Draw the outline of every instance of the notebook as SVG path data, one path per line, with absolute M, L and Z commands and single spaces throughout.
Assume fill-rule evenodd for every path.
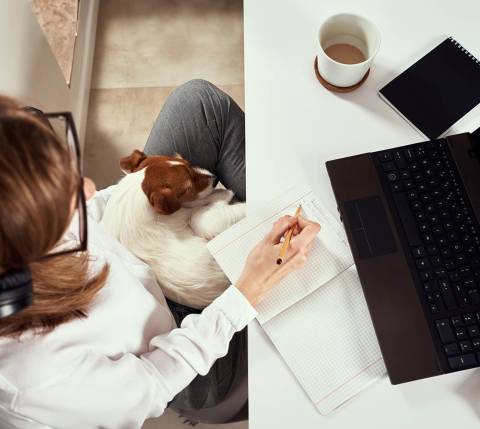
M 471 110 L 480 103 L 480 62 L 454 39 L 449 37 L 381 89 L 378 94 L 412 125 L 425 136 L 429 139 L 434 139 L 442 136 L 459 120 Z
M 289 189 L 273 201 L 268 201 L 254 214 L 241 221 L 208 243 L 208 248 L 234 285 L 242 270 L 248 253 L 271 228 L 276 219 L 285 214 L 293 215 L 298 205 L 302 205 L 302 215 L 321 224 L 323 228 L 315 239 L 307 264 L 301 269 L 291 274 L 270 290 L 257 308 L 258 314 L 257 319 L 296 378 L 320 413 L 327 415 L 385 374 L 385 367 L 344 231 L 338 221 L 330 214 L 308 186 L 298 185 Z

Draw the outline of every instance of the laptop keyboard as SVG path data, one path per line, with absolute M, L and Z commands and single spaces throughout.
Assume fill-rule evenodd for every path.
M 446 142 L 442 139 L 374 153 L 377 168 L 389 193 L 394 207 L 404 231 L 417 279 L 417 288 L 433 333 L 438 337 L 437 345 L 450 372 L 480 365 L 480 229 L 472 210 Z

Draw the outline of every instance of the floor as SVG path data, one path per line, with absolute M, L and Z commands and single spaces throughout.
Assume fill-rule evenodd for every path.
M 142 149 L 155 119 L 169 93 L 178 85 L 194 78 L 202 78 L 210 81 L 231 95 L 243 109 L 244 102 L 243 47 L 243 0 L 101 0 L 98 22 L 95 54 L 84 155 L 85 175 L 93 178 L 99 189 L 114 183 L 122 176 L 117 161 L 135 149 Z M 146 422 L 143 429 L 179 429 L 191 426 L 168 409 L 162 417 Z M 247 421 L 228 425 L 211 425 L 197 424 L 196 429 L 247 429 Z
M 117 160 L 134 150 L 143 148 L 154 120 L 169 93 L 178 85 L 194 78 L 202 78 L 212 82 L 231 95 L 243 109 L 244 103 L 243 57 L 243 0 L 101 0 L 100 6 L 85 148 L 84 153 L 85 174 L 93 178 L 100 189 L 116 182 L 121 175 Z

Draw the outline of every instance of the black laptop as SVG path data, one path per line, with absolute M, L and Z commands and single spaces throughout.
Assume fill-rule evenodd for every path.
M 480 131 L 472 134 L 467 133 L 372 153 L 367 153 L 327 162 L 326 166 L 356 264 L 361 282 L 391 382 L 395 384 L 480 366 Z

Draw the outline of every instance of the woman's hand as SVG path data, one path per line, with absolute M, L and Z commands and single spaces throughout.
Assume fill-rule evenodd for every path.
M 301 217 L 284 216 L 274 223 L 272 230 L 254 247 L 247 258 L 245 266 L 236 286 L 254 306 L 262 300 L 265 293 L 288 274 L 306 263 L 313 240 L 321 228 L 318 223 L 309 221 Z M 295 225 L 295 229 L 283 264 L 279 265 L 276 263 L 282 244 L 280 240 L 290 228 Z
M 88 178 L 89 177 L 85 177 L 83 178 L 84 190 L 86 200 L 88 200 L 95 194 L 96 190 L 96 186 L 92 179 Z

